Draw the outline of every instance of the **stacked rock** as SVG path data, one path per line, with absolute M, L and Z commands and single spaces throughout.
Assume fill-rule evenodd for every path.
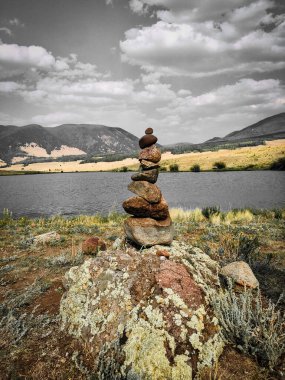
M 139 155 L 140 167 L 138 172 L 132 175 L 132 183 L 127 187 L 130 191 L 137 195 L 128 199 L 122 203 L 125 211 L 133 216 L 127 219 L 124 224 L 125 233 L 128 239 L 138 245 L 148 247 L 158 244 L 166 245 L 170 245 L 173 239 L 174 230 L 168 209 L 168 205 L 162 195 L 160 190 L 155 184 L 157 180 L 159 172 L 159 162 L 161 158 L 161 152 L 156 146 L 157 138 L 153 134 L 153 128 L 147 128 L 144 135 L 139 141 L 139 145 L 142 150 Z

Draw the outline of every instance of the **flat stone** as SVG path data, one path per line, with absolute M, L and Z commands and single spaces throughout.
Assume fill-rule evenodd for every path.
M 226 277 L 228 277 L 232 279 L 235 283 L 239 285 L 244 286 L 251 288 L 256 288 L 259 284 L 250 267 L 246 262 L 240 261 L 236 261 L 238 262 L 233 262 L 227 265 L 222 268 L 220 274 Z
M 150 203 L 156 203 L 160 202 L 161 198 L 161 192 L 159 188 L 157 186 L 146 181 L 133 181 L 130 185 L 129 183 L 128 190 L 129 190 L 140 197 L 141 197 Z
M 139 155 L 139 160 L 146 160 L 150 161 L 154 163 L 158 163 L 160 161 L 161 157 L 161 153 L 159 149 L 154 145 L 151 146 L 143 149 L 142 149 Z
M 159 172 L 158 169 L 153 169 L 149 170 L 146 170 L 135 173 L 131 176 L 131 179 L 134 181 L 146 181 L 153 184 L 156 183 L 158 176 Z
M 124 223 L 124 227 L 125 233 L 128 239 L 132 241 L 138 245 L 148 247 L 155 245 L 170 245 L 173 239 L 174 231 L 173 225 L 170 217 L 162 221 L 158 221 L 151 218 L 140 218 L 132 217 L 127 219 Z
M 157 137 L 151 134 L 145 134 L 139 141 L 139 145 L 141 149 L 143 149 L 150 146 L 155 144 L 157 141 Z
M 152 161 L 142 160 L 140 162 L 142 168 L 146 170 L 152 169 L 156 169 L 160 167 L 159 164 L 151 162 Z
M 145 131 L 145 134 L 152 134 L 153 133 L 153 129 L 149 127 L 149 129 L 148 127 Z
M 137 217 L 144 217 L 148 218 L 149 217 L 157 220 L 161 220 L 166 219 L 169 215 L 168 208 L 168 204 L 162 196 L 159 203 L 155 203 L 151 204 L 144 199 L 140 197 L 131 197 L 124 201 L 122 205 L 126 212 Z

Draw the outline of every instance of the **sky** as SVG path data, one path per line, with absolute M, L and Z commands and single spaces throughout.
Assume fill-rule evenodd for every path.
M 0 0 L 0 125 L 19 125 L 38 124 L 49 127 L 67 123 L 101 124 L 125 129 L 139 137 L 143 135 L 145 128 L 152 127 L 161 144 L 184 142 L 198 143 L 217 136 L 221 137 L 235 130 L 241 129 L 266 117 L 285 111 L 285 4 L 281 0 L 66 0 Z

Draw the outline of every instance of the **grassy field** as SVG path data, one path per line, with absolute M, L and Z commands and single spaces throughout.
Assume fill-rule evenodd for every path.
M 163 159 L 160 165 L 166 167 L 169 171 L 170 165 L 177 164 L 180 171 L 189 171 L 193 165 L 198 164 L 202 171 L 206 171 L 213 170 L 213 165 L 217 162 L 223 162 L 228 170 L 249 170 L 268 169 L 272 163 L 280 158 L 285 156 L 285 140 L 276 140 L 265 143 L 266 145 L 239 148 L 234 150 L 225 150 L 223 149 L 218 151 L 208 152 L 179 154 L 174 156 L 169 159 Z
M 175 164 L 178 165 L 180 171 L 189 171 L 193 165 L 199 165 L 201 171 L 209 171 L 213 170 L 213 165 L 217 162 L 223 162 L 226 166 L 226 170 L 250 170 L 269 169 L 271 164 L 280 158 L 285 157 L 285 140 L 266 141 L 266 145 L 239 148 L 231 150 L 229 149 L 223 149 L 216 151 L 201 152 L 180 154 L 174 155 L 168 152 L 162 154 L 161 167 L 165 170 L 170 170 L 170 166 Z M 51 162 L 35 163 L 25 166 L 22 164 L 16 164 L 6 168 L 0 168 L 0 176 L 6 173 L 11 174 L 33 173 L 76 172 L 108 171 L 137 170 L 139 165 L 138 160 L 134 158 L 127 158 L 123 160 L 111 162 L 85 163 L 81 164 L 81 161 L 59 162 Z
M 88 356 L 84 355 L 84 346 L 61 331 L 58 315 L 60 300 L 64 290 L 62 281 L 65 272 L 71 267 L 79 264 L 89 257 L 82 254 L 82 243 L 86 237 L 97 236 L 104 239 L 110 249 L 115 240 L 123 236 L 122 222 L 127 216 L 111 212 L 108 216 L 97 215 L 68 218 L 59 217 L 32 219 L 24 218 L 14 219 L 7 209 L 0 219 L 0 379 L 86 379 L 83 369 L 88 366 Z M 172 209 L 171 214 L 174 221 L 176 234 L 175 239 L 184 241 L 200 248 L 222 264 L 241 259 L 249 262 L 260 283 L 261 290 L 266 299 L 271 299 L 276 303 L 284 288 L 285 278 L 285 244 L 284 240 L 285 230 L 284 224 L 285 210 L 264 211 L 260 210 L 235 210 L 223 213 L 211 208 L 186 211 L 179 209 Z M 217 379 L 223 380 L 230 379 L 235 380 L 278 379 L 277 375 L 260 366 L 253 358 L 242 353 L 229 344 L 219 362 Z M 31 237 L 49 231 L 57 231 L 61 236 L 60 240 L 52 241 L 45 245 L 33 246 Z M 83 356 L 81 366 L 75 359 L 74 352 L 80 352 Z M 283 299 L 278 307 L 284 310 L 285 306 Z

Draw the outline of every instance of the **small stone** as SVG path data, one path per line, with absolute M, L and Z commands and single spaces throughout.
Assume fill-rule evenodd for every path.
M 153 129 L 149 127 L 149 129 L 148 127 L 145 131 L 145 134 L 152 134 L 153 133 Z
M 139 155 L 139 160 L 146 160 L 150 161 L 154 163 L 158 163 L 160 161 L 161 157 L 161 153 L 159 149 L 154 145 L 151 146 L 143 149 L 142 149 Z
M 239 285 L 244 286 L 251 288 L 256 288 L 259 284 L 250 267 L 246 262 L 240 261 L 236 261 L 238 262 L 233 262 L 227 265 L 222 268 L 220 274 L 223 276 L 231 278 L 235 283 Z
M 127 219 L 124 223 L 124 227 L 127 238 L 135 243 L 140 246 L 149 247 L 155 245 L 169 245 L 173 242 L 174 229 L 170 217 L 162 221 L 158 221 L 151 218 L 138 218 L 132 217 Z
M 158 177 L 158 173 L 159 173 L 158 169 L 150 169 L 152 170 L 147 170 L 138 172 L 133 174 L 130 178 L 134 181 L 146 181 L 153 184 L 156 183 Z
M 104 241 L 97 237 L 90 237 L 83 242 L 82 247 L 82 252 L 85 254 L 96 255 L 101 249 L 101 251 L 105 251 L 106 249 L 106 245 Z
M 166 250 L 157 250 L 156 253 L 157 256 L 168 258 L 170 257 L 170 253 Z
M 149 134 L 145 134 L 139 141 L 139 145 L 141 149 L 143 149 L 149 147 L 157 142 L 157 137 L 153 135 Z
M 142 160 L 140 162 L 142 168 L 146 170 L 159 168 L 159 164 L 151 162 L 152 161 Z
M 159 203 L 151 204 L 144 199 L 140 197 L 132 197 L 124 201 L 122 205 L 126 212 L 137 217 L 144 217 L 148 218 L 149 217 L 157 220 L 161 220 L 166 219 L 169 215 L 168 206 L 164 198 L 162 197 Z
M 150 203 L 158 203 L 161 199 L 161 192 L 159 188 L 157 186 L 146 181 L 135 181 L 128 185 L 128 190 L 141 197 Z

